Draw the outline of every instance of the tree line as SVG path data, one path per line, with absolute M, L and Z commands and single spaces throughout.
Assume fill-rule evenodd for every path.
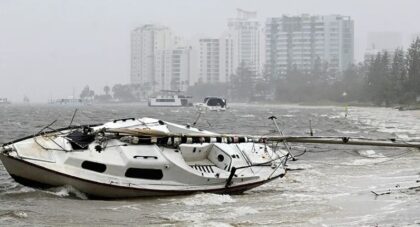
M 275 75 L 268 73 L 258 75 L 247 68 L 244 63 L 239 66 L 236 73 L 232 75 L 228 84 L 199 84 L 189 89 L 194 94 L 220 94 L 234 101 L 268 101 L 286 103 L 309 103 L 338 102 L 368 104 L 383 106 L 402 105 L 407 105 L 419 102 L 420 96 L 420 39 L 416 38 L 407 50 L 397 49 L 392 52 L 383 51 L 360 63 L 351 65 L 343 72 L 333 71 L 326 62 L 322 62 L 319 58 L 315 60 L 310 70 L 300 70 L 295 65 L 291 65 L 288 71 L 282 74 Z M 225 91 L 219 91 L 221 87 Z
M 318 57 L 314 62 L 310 70 L 302 70 L 292 64 L 287 72 L 280 74 L 263 73 L 259 75 L 252 71 L 243 63 L 239 66 L 235 74 L 230 77 L 228 83 L 217 83 L 209 84 L 199 83 L 188 88 L 186 94 L 191 95 L 197 99 L 207 96 L 221 96 L 237 102 L 262 101 L 280 103 L 308 103 L 321 104 L 325 102 L 336 102 L 370 104 L 383 106 L 402 105 L 408 105 L 420 102 L 420 39 L 416 38 L 407 50 L 397 49 L 392 52 L 383 51 L 360 63 L 351 65 L 343 73 L 331 69 L 327 62 L 323 62 Z M 145 85 L 117 84 L 112 87 L 104 86 L 102 94 L 97 94 L 87 86 L 81 91 L 80 98 L 93 100 L 99 102 L 135 102 L 148 97 L 151 88 Z
M 96 102 L 102 103 L 115 102 L 132 102 L 139 101 L 139 97 L 136 95 L 139 89 L 137 85 L 125 84 L 115 84 L 112 88 L 107 85 L 103 89 L 103 93 L 97 95 L 94 90 L 90 89 L 89 85 L 86 85 L 81 92 L 79 96 L 82 100 L 90 100 Z

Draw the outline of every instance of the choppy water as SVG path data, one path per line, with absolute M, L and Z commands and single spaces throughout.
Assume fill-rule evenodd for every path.
M 70 187 L 62 187 L 44 191 L 36 190 L 22 186 L 14 182 L 0 163 L 0 225 L 109 225 L 242 226 L 268 225 L 277 226 L 313 225 L 352 226 L 368 225 L 403 226 L 420 224 L 420 192 L 414 189 L 398 190 L 391 194 L 376 197 L 371 191 L 394 188 L 398 185 L 413 185 L 420 177 L 420 154 L 419 150 L 369 147 L 315 146 L 307 146 L 308 151 L 295 162 L 290 162 L 289 166 L 293 171 L 288 172 L 286 177 L 240 195 L 197 194 L 188 196 L 168 197 L 113 201 L 86 200 L 85 195 Z M 200 127 L 220 132 L 230 132 L 256 134 L 269 134 L 274 132 L 274 125 L 266 118 L 275 114 L 286 135 L 307 135 L 310 119 L 315 135 L 338 135 L 378 137 L 382 138 L 395 137 L 406 139 L 420 139 L 420 112 L 413 111 L 401 112 L 392 109 L 376 108 L 349 108 L 348 117 L 344 117 L 344 108 L 334 107 L 264 106 L 250 105 L 233 105 L 229 111 L 222 113 L 207 113 L 197 122 Z M 55 127 L 68 126 L 75 107 L 39 105 L 26 106 L 8 105 L 0 107 L 0 143 L 34 133 L 47 124 L 58 118 Z M 151 108 L 141 105 L 111 105 L 97 106 L 81 106 L 75 120 L 75 124 L 98 123 L 118 118 L 148 116 L 184 124 L 194 122 L 196 114 L 192 108 L 166 109 Z M 298 146 L 294 152 L 298 154 L 302 152 L 303 146 Z

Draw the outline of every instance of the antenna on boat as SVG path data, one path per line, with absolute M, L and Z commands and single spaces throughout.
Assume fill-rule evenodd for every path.
M 70 123 L 68 127 L 70 127 L 72 124 L 78 110 L 77 108 L 76 108 L 71 119 Z
M 284 135 L 282 131 L 280 129 L 278 125 L 276 119 L 278 118 L 274 116 L 270 116 L 268 119 L 272 120 L 274 123 L 277 130 L 283 138 L 284 136 Z M 290 155 L 292 159 L 292 161 L 296 161 L 296 159 L 293 154 L 292 154 L 289 146 L 286 140 L 284 140 L 282 141 L 287 150 Z

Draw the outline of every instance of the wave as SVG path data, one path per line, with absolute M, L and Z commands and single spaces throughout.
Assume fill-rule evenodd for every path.
M 3 192 L 0 194 L 7 195 L 17 195 L 31 193 L 38 191 L 35 189 L 23 186 L 20 185 L 16 183 L 15 185 L 8 188 Z
M 198 222 L 208 220 L 209 216 L 205 213 L 197 212 L 193 213 L 181 212 L 175 212 L 168 216 L 163 218 L 170 220 L 170 221 L 185 222 L 185 221 L 190 222 Z
M 0 212 L 0 220 L 15 219 L 24 219 L 28 217 L 28 216 L 27 212 L 19 210 L 3 210 L 1 211 Z
M 221 205 L 225 203 L 232 203 L 236 201 L 229 195 L 223 195 L 207 193 L 199 193 L 201 194 L 196 194 L 191 197 L 187 197 L 187 198 L 181 200 L 180 202 L 188 206 L 196 206 L 215 205 Z
M 335 131 L 339 133 L 346 134 L 355 134 L 360 133 L 360 131 L 356 131 L 346 130 L 342 130 L 336 129 Z
M 389 158 L 378 158 L 374 159 L 357 159 L 351 162 L 343 163 L 341 164 L 344 165 L 357 166 L 364 165 L 368 165 L 372 164 L 381 163 L 385 161 L 390 160 Z
M 227 212 L 223 212 L 223 217 L 227 219 L 230 218 L 235 218 L 243 216 L 255 214 L 259 213 L 259 211 L 249 206 L 244 206 L 240 207 L 230 208 L 225 208 Z
M 255 118 L 255 115 L 251 114 L 246 114 L 244 115 L 240 115 L 237 117 L 246 118 Z
M 364 157 L 373 158 L 386 158 L 383 154 L 375 152 L 374 150 L 361 150 L 356 152 L 360 153 L 358 154 Z
M 126 210 L 139 210 L 141 209 L 134 205 L 121 205 L 123 206 L 111 207 L 102 208 L 100 209 L 109 210 L 116 211 L 128 209 Z
M 74 197 L 79 199 L 86 200 L 88 199 L 87 195 L 70 185 L 66 185 L 64 186 L 57 187 L 55 188 L 51 188 L 45 191 L 46 192 L 50 194 L 55 195 L 61 197 Z

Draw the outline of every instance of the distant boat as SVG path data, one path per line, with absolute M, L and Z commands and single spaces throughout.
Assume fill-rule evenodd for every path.
M 206 97 L 203 102 L 204 103 L 198 103 L 194 104 L 195 107 L 200 110 L 219 111 L 225 111 L 227 108 L 227 102 L 225 98 L 217 97 Z
M 420 106 L 412 105 L 413 106 L 408 105 L 406 106 L 399 106 L 394 108 L 400 110 L 398 111 L 403 111 L 416 110 L 420 110 Z
M 88 103 L 82 99 L 72 98 L 62 98 L 60 99 L 51 99 L 47 102 L 50 104 L 65 105 L 84 105 Z
M 10 103 L 7 98 L 0 98 L 0 105 L 5 104 L 10 104 Z
M 192 97 L 191 96 L 187 96 L 176 94 L 169 94 L 172 93 L 179 93 L 179 91 L 163 91 L 163 92 L 168 94 L 157 95 L 156 97 L 150 97 L 148 101 L 148 105 L 151 107 L 185 107 L 192 106 L 192 104 L 190 101 Z

